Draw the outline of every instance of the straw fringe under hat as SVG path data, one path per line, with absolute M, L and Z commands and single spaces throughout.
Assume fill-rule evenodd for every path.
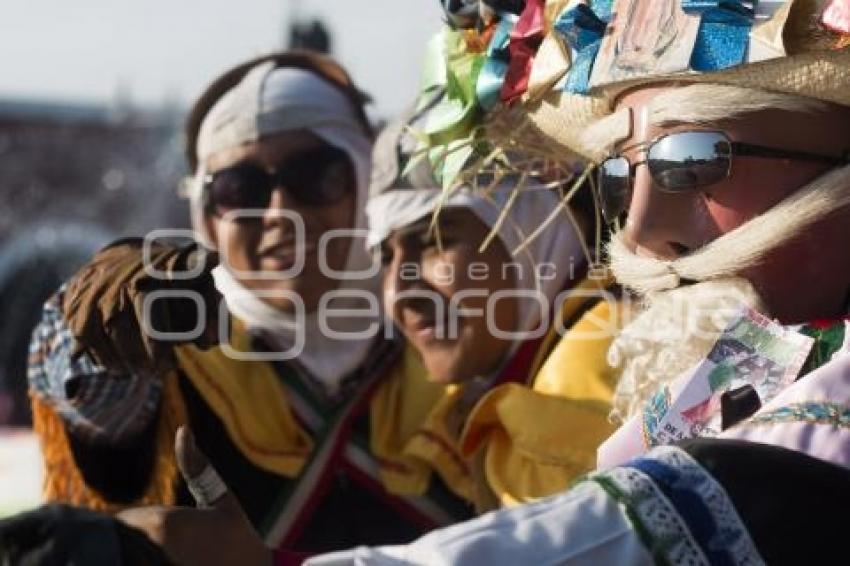
M 516 24 L 503 45 L 493 45 L 499 38 L 498 23 L 480 21 L 476 28 L 453 31 L 473 40 L 466 43 L 482 51 L 483 65 L 465 67 L 480 70 L 481 75 L 497 70 L 500 56 L 504 81 L 499 102 L 487 108 L 482 102 L 475 129 L 479 138 L 492 146 L 575 166 L 577 159 L 595 161 L 604 157 L 592 136 L 592 127 L 604 120 L 616 120 L 613 110 L 617 97 L 631 88 L 662 83 L 708 83 L 742 87 L 798 96 L 850 106 L 850 49 L 844 47 L 850 43 L 850 0 L 794 0 L 763 2 L 772 12 L 766 15 L 763 8 L 759 21 L 752 17 L 745 62 L 708 72 L 692 71 L 647 73 L 624 80 L 603 82 L 570 92 L 564 85 L 578 66 L 572 59 L 576 52 L 558 26 L 566 13 L 582 3 L 593 19 L 593 6 L 624 7 L 629 0 L 526 0 L 525 9 L 519 16 L 502 14 Z M 616 13 L 597 18 L 598 25 L 605 26 L 604 37 L 610 36 L 618 23 Z M 717 1 L 717 10 L 736 4 L 739 13 L 758 2 Z M 756 44 L 768 46 L 765 53 L 751 58 L 749 51 Z M 453 62 L 448 58 L 444 67 L 451 72 Z M 659 0 L 633 0 L 638 3 L 652 2 L 655 7 Z M 682 11 L 682 2 L 677 0 L 677 8 Z M 754 58 L 767 59 L 749 63 Z

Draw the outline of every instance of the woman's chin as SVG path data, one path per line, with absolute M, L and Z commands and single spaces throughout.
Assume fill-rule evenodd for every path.
M 455 372 L 448 368 L 442 363 L 429 363 L 428 359 L 424 357 L 423 364 L 428 374 L 428 380 L 434 383 L 445 385 L 456 383 L 458 380 Z
M 307 303 L 302 295 L 297 289 L 290 286 L 281 286 L 279 287 L 259 290 L 260 298 L 269 305 L 285 314 L 294 314 L 301 311 L 310 312 L 310 307 Z
M 315 311 L 320 303 L 322 294 L 331 289 L 325 289 L 324 281 L 314 282 L 295 278 L 280 281 L 262 280 L 242 280 L 242 284 L 251 291 L 255 291 L 260 299 L 267 304 L 284 313 L 291 314 L 298 312 L 304 312 L 309 313 Z
M 443 385 L 461 384 L 469 380 L 472 376 L 462 370 L 458 367 L 453 365 L 448 366 L 444 363 L 436 364 L 428 364 L 426 359 L 425 364 L 429 381 Z

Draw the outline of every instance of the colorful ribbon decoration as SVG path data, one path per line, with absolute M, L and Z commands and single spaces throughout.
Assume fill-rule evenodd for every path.
M 743 2 L 732 0 L 682 0 L 682 8 L 687 14 L 701 15 L 700 25 L 693 49 L 689 67 L 695 71 L 708 72 L 720 70 L 745 63 L 754 13 L 754 2 Z
M 452 184 L 472 152 L 470 141 L 474 134 L 474 129 L 480 115 L 480 109 L 476 96 L 476 83 L 484 61 L 483 54 L 469 51 L 462 31 L 446 28 L 430 43 L 426 58 L 426 73 L 423 79 L 423 95 L 419 100 L 426 102 L 441 89 L 445 91 L 440 101 L 429 113 L 428 120 L 419 134 L 424 138 L 423 143 L 437 178 L 447 187 Z M 411 160 L 408 166 L 413 167 L 417 161 Z
M 439 0 L 448 23 L 456 29 L 474 29 L 484 23 L 490 23 L 493 15 L 513 14 L 517 16 L 521 14 L 526 4 L 526 0 Z
M 511 32 L 517 20 L 516 16 L 509 14 L 504 14 L 497 25 L 486 54 L 486 59 L 477 80 L 476 91 L 478 102 L 485 111 L 491 110 L 500 100 L 500 94 L 509 67 L 510 59 L 509 45 Z
M 544 31 L 544 0 L 526 0 L 525 7 L 510 35 L 509 49 L 510 53 L 510 62 L 500 94 L 501 100 L 506 103 L 510 103 L 517 99 L 526 91 L 534 57 L 543 39 Z
M 607 26 L 607 22 L 598 16 L 592 7 L 584 4 L 580 4 L 563 12 L 554 22 L 553 27 L 562 36 L 573 51 L 573 58 L 571 67 L 564 85 L 564 91 L 579 94 L 586 94 L 594 62 L 601 45 Z M 609 9 L 611 2 L 606 2 Z

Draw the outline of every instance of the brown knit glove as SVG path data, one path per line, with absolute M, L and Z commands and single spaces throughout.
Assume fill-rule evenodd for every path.
M 143 330 L 144 302 L 146 295 L 157 290 L 192 290 L 200 294 L 206 314 L 204 332 L 191 342 L 205 348 L 215 343 L 219 297 L 210 273 L 216 262 L 213 254 L 196 245 L 184 247 L 152 245 L 148 268 L 157 270 L 161 277 L 154 277 L 145 271 L 142 238 L 133 238 L 118 241 L 97 253 L 90 263 L 74 276 L 67 286 L 62 305 L 64 317 L 76 340 L 75 355 L 86 352 L 109 371 L 124 375 L 141 371 L 151 371 L 160 375 L 176 365 L 172 347 L 179 341 L 156 339 Z M 151 304 L 148 326 L 160 332 L 188 332 L 197 327 L 199 313 L 197 307 L 189 298 L 158 298 Z M 198 275 L 188 279 L 175 279 L 173 275 L 190 271 L 199 264 L 203 266 Z

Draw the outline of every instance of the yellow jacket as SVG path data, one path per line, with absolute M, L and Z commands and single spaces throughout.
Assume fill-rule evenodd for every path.
M 616 376 L 606 362 L 607 349 L 613 336 L 606 337 L 605 327 L 617 322 L 617 312 L 607 302 L 600 302 L 579 319 L 560 340 L 535 376 L 531 387 L 510 383 L 495 388 L 482 398 L 471 413 L 461 439 L 462 452 L 468 457 L 480 451 L 483 462 L 483 476 L 501 505 L 516 505 L 565 490 L 575 479 L 595 468 L 597 447 L 617 428 L 608 421 Z M 586 332 L 591 338 L 580 337 Z
M 445 386 L 429 381 L 416 351 L 408 345 L 402 357 L 381 378 L 369 401 L 370 427 L 369 450 L 377 462 L 379 479 L 390 494 L 418 497 L 426 492 L 435 472 L 451 491 L 483 509 L 492 506 L 493 493 L 501 504 L 510 505 L 561 491 L 576 477 L 594 468 L 596 447 L 614 430 L 607 420 L 615 379 L 604 359 L 610 339 L 605 327 L 616 324 L 617 311 L 602 301 L 581 316 L 560 339 L 553 329 L 541 348 L 533 380 L 520 376 L 529 386 L 512 383 L 497 386 L 480 399 L 469 414 L 461 435 L 448 423 L 463 386 Z M 314 441 L 293 416 L 288 396 L 273 367 L 264 362 L 235 360 L 216 346 L 204 351 L 188 344 L 175 348 L 180 368 L 223 423 L 231 439 L 247 459 L 259 467 L 285 477 L 297 477 L 313 452 Z M 34 398 L 35 424 L 44 444 L 47 471 L 46 498 L 107 510 L 120 508 L 86 486 L 75 464 L 59 417 L 46 403 Z M 174 429 L 187 421 L 175 375 L 168 375 L 158 429 L 156 459 L 149 489 L 135 504 L 172 504 L 177 473 L 172 450 Z M 248 348 L 247 336 L 234 324 L 233 346 Z M 578 310 L 588 301 L 578 300 L 564 310 Z M 588 339 L 579 336 L 582 332 L 596 333 Z
M 577 287 L 581 291 L 564 303 L 561 321 L 574 320 L 562 337 L 556 325 L 543 342 L 529 376 L 497 386 L 485 394 L 470 411 L 461 434 L 452 431 L 448 421 L 461 393 L 462 384 L 448 386 L 439 400 L 428 412 L 418 431 L 409 437 L 397 454 L 407 460 L 428 463 L 454 492 L 472 501 L 480 511 L 496 506 L 519 504 L 565 490 L 576 478 L 596 468 L 596 449 L 616 428 L 607 420 L 617 376 L 607 363 L 607 350 L 621 321 L 622 311 L 612 295 L 606 300 L 593 299 L 580 292 L 601 288 L 600 283 L 587 279 Z

